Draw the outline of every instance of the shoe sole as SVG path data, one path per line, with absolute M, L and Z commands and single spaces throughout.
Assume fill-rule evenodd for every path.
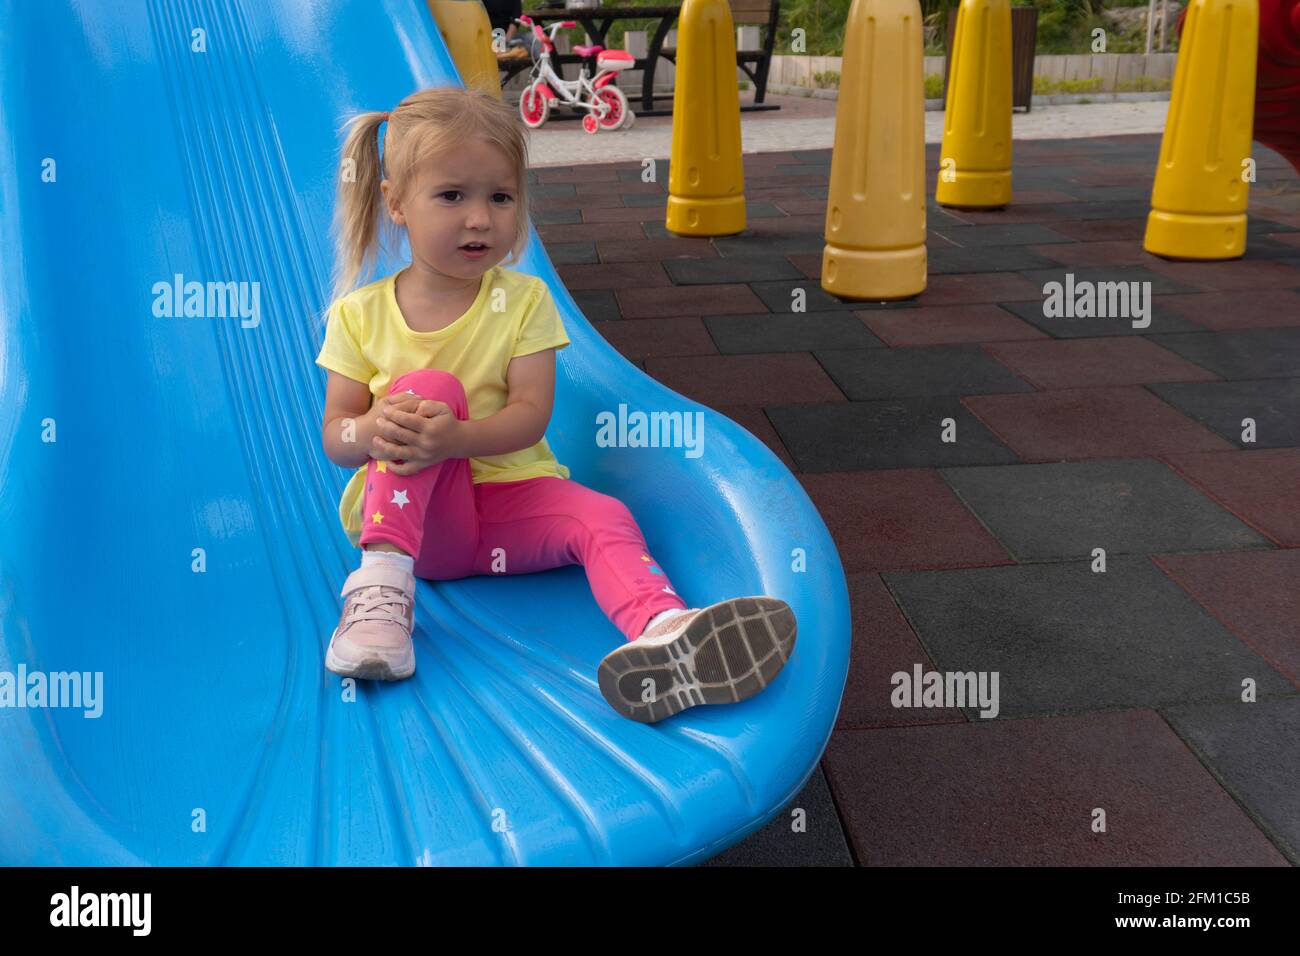
M 334 654 L 334 640 L 332 636 L 325 662 L 328 670 L 341 676 L 372 680 L 393 681 L 405 679 L 411 676 L 415 669 L 415 658 L 412 645 L 407 654 L 396 660 L 389 660 L 376 653 L 369 654 L 357 663 L 345 661 Z
M 665 644 L 643 645 L 633 640 L 603 659 L 598 672 L 599 689 L 609 704 L 624 717 L 644 723 L 654 723 L 699 704 L 726 704 L 745 700 L 767 687 L 788 661 L 795 645 L 797 627 L 794 614 L 786 602 L 762 596 L 728 600 L 700 610 L 677 638 Z M 647 702 L 641 698 L 644 679 L 654 681 L 654 699 Z

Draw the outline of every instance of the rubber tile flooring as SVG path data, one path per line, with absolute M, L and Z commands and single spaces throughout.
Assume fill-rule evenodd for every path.
M 1300 378 L 1300 177 L 1281 157 L 1257 147 L 1245 257 L 1217 263 L 1166 262 L 1140 248 L 1160 137 L 1148 135 L 1015 143 L 1014 202 L 1000 211 L 943 210 L 932 202 L 938 150 L 928 149 L 928 288 L 914 299 L 884 303 L 843 300 L 820 289 L 830 150 L 744 155 L 747 228 L 737 237 L 678 237 L 664 229 L 669 163 L 659 159 L 648 183 L 641 162 L 544 168 L 530 172 L 532 216 L 567 287 L 594 326 L 630 361 L 679 394 L 721 411 L 765 442 L 803 483 L 839 547 L 854 612 L 851 667 L 834 734 L 804 790 L 762 829 L 703 865 L 1300 865 Z

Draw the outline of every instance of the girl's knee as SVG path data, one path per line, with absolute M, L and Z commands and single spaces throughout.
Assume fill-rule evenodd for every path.
M 418 369 L 400 375 L 392 383 L 389 390 L 390 395 L 410 390 L 421 398 L 438 399 L 450 403 L 455 398 L 464 398 L 465 394 L 464 386 L 456 376 L 449 372 L 436 369 Z

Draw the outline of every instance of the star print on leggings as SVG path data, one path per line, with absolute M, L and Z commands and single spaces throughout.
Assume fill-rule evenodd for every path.
M 404 508 L 409 502 L 408 495 L 406 490 L 397 490 L 395 489 L 390 503 L 398 504 L 399 508 Z
M 377 524 L 381 524 L 384 517 L 382 513 L 377 511 L 371 515 L 372 523 Z

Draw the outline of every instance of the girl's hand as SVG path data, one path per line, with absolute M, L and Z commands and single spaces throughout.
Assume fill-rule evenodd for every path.
M 413 410 L 405 410 L 401 400 L 383 407 L 376 420 L 376 434 L 372 442 L 371 457 L 398 463 L 390 464 L 389 471 L 402 476 L 409 476 L 449 458 L 462 457 L 459 453 L 461 423 L 446 403 L 423 398 Z

